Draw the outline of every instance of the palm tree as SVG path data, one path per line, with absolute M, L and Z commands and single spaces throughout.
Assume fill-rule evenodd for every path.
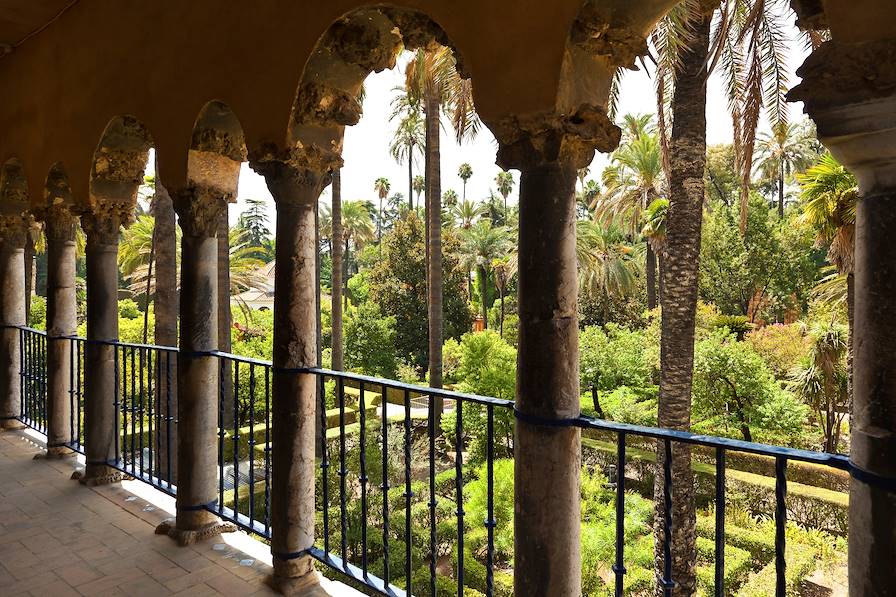
M 495 181 L 497 189 L 503 198 L 504 204 L 504 211 L 507 212 L 507 198 L 512 191 L 514 186 L 514 181 L 512 173 L 506 171 L 502 171 L 497 174 Z
M 390 154 L 399 163 L 407 163 L 408 169 L 408 196 L 409 208 L 413 210 L 413 184 L 414 180 L 413 165 L 416 158 L 421 155 L 425 144 L 424 120 L 419 111 L 420 110 L 408 108 L 398 112 L 394 111 L 391 119 L 401 117 L 390 145 Z M 401 99 L 401 94 L 395 99 Z
M 449 189 L 442 193 L 442 205 L 449 210 L 450 210 L 457 204 L 459 199 L 457 193 L 453 189 Z
M 847 350 L 847 331 L 832 321 L 830 322 L 817 322 L 810 327 L 808 335 L 812 342 L 812 347 L 808 358 L 790 373 L 790 389 L 815 411 L 816 418 L 822 427 L 824 438 L 824 451 L 831 453 L 837 453 L 843 418 L 842 409 L 848 403 L 847 386 L 848 375 L 844 357 Z
M 635 287 L 639 269 L 636 259 L 640 252 L 639 248 L 626 245 L 623 232 L 611 225 L 605 226 L 593 221 L 579 220 L 576 226 L 576 251 L 581 286 L 584 291 L 600 298 L 604 311 L 604 320 L 608 320 L 610 299 L 615 296 L 625 296 L 631 293 Z
M 643 224 L 641 230 L 641 236 L 645 238 L 649 247 L 657 257 L 657 268 L 659 272 L 659 302 L 662 303 L 662 276 L 666 236 L 666 220 L 668 212 L 669 201 L 664 198 L 658 198 L 653 201 L 643 213 Z
M 477 219 L 488 213 L 488 207 L 484 204 L 476 204 L 471 201 L 464 200 L 451 208 L 451 214 L 457 226 L 462 230 L 468 230 Z M 472 300 L 472 295 L 471 268 L 467 268 L 467 280 L 468 300 Z
M 500 308 L 499 327 L 499 334 L 503 339 L 503 334 L 505 314 L 505 303 L 504 303 L 507 286 L 515 273 L 516 273 L 517 263 L 515 256 L 508 255 L 501 258 L 495 259 L 492 263 L 492 269 L 494 276 L 496 288 L 499 293 Z
M 848 328 L 847 359 L 849 409 L 852 414 L 852 380 L 854 305 L 854 278 L 856 203 L 858 198 L 857 182 L 854 176 L 831 155 L 827 153 L 803 174 L 797 174 L 797 180 L 801 188 L 803 214 L 802 219 L 816 230 L 816 243 L 821 246 L 828 245 L 827 259 L 836 269 L 840 277 L 845 277 Z
M 758 168 L 767 178 L 776 182 L 778 193 L 778 217 L 783 220 L 786 181 L 794 172 L 806 168 L 814 152 L 806 137 L 801 135 L 799 125 L 791 123 L 779 123 L 773 129 L 771 134 L 761 134 L 756 143 L 756 150 L 758 161 Z
M 351 258 L 350 251 L 352 245 L 357 251 L 366 243 L 375 240 L 375 229 L 368 206 L 367 202 L 358 200 L 344 202 L 342 206 L 341 221 L 343 234 L 344 266 L 345 278 L 343 284 L 346 293 L 350 269 Z
M 442 349 L 443 327 L 441 222 L 440 116 L 444 108 L 451 120 L 457 142 L 476 136 L 480 123 L 473 107 L 471 82 L 462 78 L 457 71 L 455 58 L 450 48 L 439 46 L 426 49 L 418 49 L 407 66 L 405 88 L 411 103 L 423 106 L 425 117 L 426 177 L 426 233 L 429 343 L 428 360 L 429 381 L 431 386 L 440 388 L 442 384 Z M 441 399 L 434 402 L 435 415 L 439 416 L 442 410 Z
M 466 189 L 468 180 L 472 177 L 473 173 L 473 169 L 469 163 L 462 163 L 459 168 L 458 172 L 458 176 L 462 179 L 463 183 L 463 195 L 462 197 L 465 202 L 466 199 Z
M 475 269 L 478 277 L 481 297 L 481 312 L 485 328 L 488 328 L 488 309 L 490 305 L 488 287 L 488 278 L 492 271 L 492 265 L 495 260 L 502 259 L 510 253 L 513 243 L 511 231 L 507 228 L 500 226 L 494 228 L 489 220 L 481 220 L 474 225 L 461 231 L 461 244 L 459 248 L 460 261 L 470 270 Z
M 382 237 L 382 231 L 383 209 L 382 204 L 384 199 L 388 197 L 391 185 L 389 179 L 384 177 L 378 177 L 374 183 L 374 189 L 377 193 L 379 201 L 378 215 L 377 220 L 377 240 L 380 244 Z
M 658 136 L 654 131 L 649 117 L 626 115 L 625 140 L 611 156 L 611 164 L 602 173 L 604 192 L 598 195 L 592 205 L 597 220 L 606 223 L 614 223 L 622 228 L 633 238 L 640 233 L 642 214 L 653 201 L 664 193 L 665 182 L 660 141 Z M 648 301 L 648 309 L 657 307 L 656 256 L 652 247 L 648 246 L 646 253 L 646 269 Z
M 266 264 L 259 256 L 259 247 L 255 244 L 249 231 L 239 226 L 228 229 L 227 234 L 228 259 L 229 263 L 229 287 L 224 291 L 228 297 L 236 296 L 252 288 L 260 288 L 266 282 L 260 273 L 260 269 Z M 250 307 L 244 302 L 237 301 L 247 326 L 251 316 Z M 228 298 L 228 308 L 230 302 Z
M 418 207 L 422 205 L 420 201 L 420 197 L 426 188 L 426 181 L 425 177 L 421 175 L 418 175 L 414 177 L 412 185 L 413 186 L 413 190 L 416 195 L 417 203 Z

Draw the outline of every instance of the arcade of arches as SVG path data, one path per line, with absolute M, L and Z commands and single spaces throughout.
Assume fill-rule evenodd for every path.
M 240 163 L 246 160 L 266 181 L 277 205 L 273 415 L 272 548 L 275 586 L 289 594 L 310 581 L 311 557 L 293 557 L 314 544 L 315 380 L 300 369 L 317 365 L 315 239 L 317 198 L 341 163 L 342 132 L 362 116 L 357 94 L 366 75 L 392 67 L 401 48 L 452 46 L 461 73 L 472 80 L 477 110 L 498 141 L 499 165 L 520 170 L 520 337 L 517 407 L 526 417 L 516 422 L 516 595 L 574 595 L 580 592 L 579 533 L 579 430 L 537 423 L 579 415 L 577 345 L 574 180 L 596 151 L 610 152 L 621 134 L 605 113 L 613 73 L 646 52 L 645 36 L 676 0 L 401 0 L 368 6 L 363 0 L 238 2 L 212 0 L 131 2 L 84 0 L 73 2 L 0 2 L 0 67 L 0 418 L 10 428 L 18 415 L 19 349 L 15 326 L 25 325 L 23 239 L 33 220 L 44 221 L 49 247 L 48 445 L 52 456 L 67 433 L 66 344 L 51 341 L 75 333 L 74 232 L 78 219 L 87 236 L 88 340 L 117 340 L 117 246 L 120 227 L 130 225 L 150 146 L 155 148 L 159 177 L 172 196 L 183 232 L 177 462 L 179 477 L 176 520 L 161 530 L 186 543 L 227 527 L 199 506 L 215 499 L 215 428 L 206 424 L 216 414 L 215 366 L 207 352 L 218 349 L 216 238 L 220 216 L 235 193 Z M 857 174 L 862 197 L 857 219 L 855 396 L 851 461 L 869 475 L 850 483 L 849 592 L 855 596 L 896 595 L 896 495 L 869 479 L 896 479 L 896 172 L 896 19 L 890 0 L 791 0 L 803 28 L 830 29 L 832 38 L 807 59 L 790 99 L 803 101 L 827 147 Z M 104 465 L 112 444 L 110 394 L 115 374 L 109 346 L 87 345 L 87 467 L 80 481 L 96 485 L 118 480 L 118 473 Z

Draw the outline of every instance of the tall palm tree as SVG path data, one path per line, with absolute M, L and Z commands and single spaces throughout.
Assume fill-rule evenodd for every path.
M 783 220 L 785 195 L 785 183 L 792 174 L 807 167 L 810 159 L 814 156 L 814 151 L 805 136 L 801 135 L 800 127 L 793 123 L 779 123 L 773 127 L 772 134 L 761 133 L 757 140 L 755 150 L 759 169 L 767 178 L 776 182 L 778 193 L 778 217 Z
M 343 284 L 344 291 L 347 291 L 347 286 L 351 265 L 351 258 L 350 247 L 358 250 L 365 244 L 375 239 L 375 229 L 367 202 L 360 200 L 342 202 L 341 224 L 342 224 L 344 256 L 344 265 L 343 269 L 345 276 Z
M 611 165 L 606 168 L 602 175 L 604 192 L 598 195 L 592 205 L 597 220 L 606 223 L 614 223 L 622 228 L 633 238 L 640 233 L 642 214 L 654 200 L 665 193 L 665 181 L 660 140 L 653 128 L 649 117 L 626 115 L 626 136 L 619 148 L 611 154 Z M 656 256 L 651 246 L 647 246 L 646 265 L 648 309 L 657 307 Z
M 492 272 L 492 265 L 495 261 L 506 257 L 512 249 L 513 241 L 510 229 L 502 226 L 493 227 L 489 220 L 483 219 L 472 226 L 461 231 L 461 243 L 459 249 L 460 262 L 469 269 L 475 269 L 478 277 L 481 299 L 481 313 L 485 328 L 488 328 L 488 309 L 491 304 L 489 300 L 488 281 L 489 276 Z
M 505 213 L 507 210 L 507 198 L 512 191 L 514 186 L 514 181 L 512 173 L 503 170 L 497 174 L 495 181 L 497 190 L 503 198 Z
M 476 136 L 480 123 L 473 107 L 471 82 L 462 78 L 457 71 L 455 58 L 450 48 L 439 46 L 426 49 L 418 49 L 407 66 L 405 87 L 411 102 L 423 106 L 425 117 L 426 177 L 426 231 L 429 345 L 428 356 L 429 385 L 440 389 L 442 382 L 442 351 L 443 329 L 441 220 L 441 203 L 440 134 L 442 109 L 446 111 L 451 120 L 457 142 Z M 435 414 L 440 416 L 442 408 L 441 401 L 435 401 L 434 406 Z
M 246 229 L 237 226 L 228 229 L 226 236 L 227 240 L 229 271 L 228 287 L 224 292 L 229 297 L 238 295 L 250 289 L 263 287 L 265 280 L 259 270 L 265 265 L 265 261 L 260 257 L 259 246 L 255 244 L 255 240 Z M 250 307 L 244 302 L 237 302 L 247 325 L 251 317 Z
M 463 192 L 462 199 L 466 202 L 466 189 L 468 180 L 472 177 L 473 173 L 473 169 L 469 163 L 462 163 L 459 168 L 458 172 L 458 176 L 462 179 L 463 185 Z
M 390 119 L 399 118 L 399 122 L 389 148 L 391 156 L 399 163 L 407 163 L 408 171 L 408 207 L 413 210 L 413 183 L 414 179 L 413 170 L 414 161 L 421 155 L 425 146 L 425 135 L 424 120 L 418 109 L 409 107 L 394 111 Z M 399 95 L 397 99 L 403 97 Z
M 378 196 L 379 202 L 377 222 L 377 241 L 381 243 L 382 235 L 383 205 L 382 207 L 383 200 L 388 197 L 391 186 L 388 178 L 380 177 L 374 181 L 374 189 Z
M 840 277 L 845 277 L 848 328 L 847 359 L 848 383 L 847 388 L 850 410 L 852 414 L 852 379 L 854 304 L 854 275 L 856 204 L 858 197 L 857 181 L 854 176 L 831 155 L 827 153 L 803 174 L 797 174 L 797 180 L 801 188 L 802 208 L 802 219 L 816 230 L 816 243 L 820 246 L 828 246 L 827 259 L 836 269 Z
M 459 199 L 457 193 L 453 189 L 449 189 L 442 193 L 442 205 L 449 210 L 450 210 L 457 204 Z
M 656 256 L 659 286 L 659 302 L 662 303 L 662 276 L 666 238 L 666 219 L 668 214 L 669 200 L 664 198 L 658 198 L 653 201 L 643 213 L 643 224 L 641 230 L 641 236 L 645 238 L 650 249 Z
M 418 175 L 414 177 L 412 185 L 413 186 L 413 190 L 416 196 L 417 202 L 418 207 L 422 206 L 420 199 L 421 194 L 426 190 L 426 181 L 425 177 L 421 175 Z

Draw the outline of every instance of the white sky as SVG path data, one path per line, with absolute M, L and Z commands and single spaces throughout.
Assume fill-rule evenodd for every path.
M 390 103 L 396 92 L 392 89 L 403 84 L 403 60 L 395 69 L 370 76 L 366 82 L 366 96 L 363 116 L 358 125 L 346 128 L 343 153 L 342 190 L 343 200 L 367 199 L 375 201 L 374 180 L 382 175 L 391 181 L 391 192 L 407 193 L 407 166 L 396 163 L 387 151 L 396 124 L 389 121 Z M 446 123 L 442 134 L 441 153 L 442 190 L 454 189 L 460 197 L 463 183 L 457 175 L 458 166 L 465 161 L 472 165 L 473 173 L 467 188 L 467 198 L 478 201 L 487 197 L 499 170 L 495 164 L 496 142 L 488 129 L 483 126 L 474 141 L 459 146 L 455 143 L 450 126 Z M 713 73 L 708 84 L 707 113 L 707 141 L 710 145 L 732 141 L 732 127 L 721 78 Z M 655 113 L 655 95 L 652 79 L 643 71 L 628 71 L 622 81 L 618 115 L 629 113 Z M 235 222 L 247 198 L 267 200 L 270 220 L 270 229 L 274 227 L 274 203 L 263 179 L 244 163 L 241 171 L 237 204 L 230 207 L 230 222 Z M 805 59 L 806 53 L 797 38 L 798 30 L 789 25 L 785 31 L 791 39 L 790 76 L 791 86 L 797 82 L 794 71 Z M 608 156 L 597 153 L 590 169 L 590 178 L 599 179 L 600 173 L 608 162 Z M 793 120 L 802 119 L 802 104 L 791 104 L 790 115 Z M 514 170 L 515 187 L 508 201 L 516 204 L 519 174 Z M 415 174 L 422 174 L 422 159 L 415 167 Z M 329 201 L 329 188 L 321 196 L 321 201 Z M 768 126 L 763 117 L 760 127 L 767 130 Z

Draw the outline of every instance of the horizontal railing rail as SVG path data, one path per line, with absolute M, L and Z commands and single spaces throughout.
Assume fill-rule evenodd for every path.
M 272 379 L 274 371 L 317 378 L 318 542 L 307 553 L 336 572 L 382 595 L 441 594 L 447 580 L 462 594 L 468 573 L 483 576 L 483 593 L 495 595 L 495 530 L 499 522 L 495 508 L 495 462 L 508 448 L 497 439 L 498 416 L 538 426 L 571 427 L 611 434 L 616 445 L 614 594 L 623 595 L 626 570 L 625 537 L 626 466 L 630 438 L 657 440 L 657 475 L 662 475 L 662 548 L 665 566 L 658 580 L 669 595 L 675 585 L 671 565 L 674 482 L 671 465 L 675 451 L 689 445 L 709 448 L 715 456 L 715 502 L 714 595 L 725 595 L 726 454 L 735 453 L 757 454 L 774 459 L 775 540 L 774 559 L 777 595 L 786 594 L 787 462 L 802 462 L 853 472 L 849 457 L 674 430 L 627 424 L 584 416 L 560 420 L 539 418 L 517 410 L 513 401 L 321 368 L 275 369 L 270 361 L 213 351 L 202 354 L 219 360 L 218 445 L 218 497 L 207 509 L 244 530 L 271 539 L 271 424 Z M 115 362 L 115 459 L 109 465 L 172 495 L 176 494 L 176 348 L 114 341 L 96 341 L 113 347 Z M 47 432 L 47 341 L 56 339 L 39 330 L 21 328 L 21 421 L 43 433 Z M 70 344 L 70 385 L 71 435 L 68 447 L 84 452 L 84 346 L 94 341 L 66 336 Z M 465 457 L 472 448 L 470 431 L 486 434 L 479 472 L 487 486 L 484 518 L 473 520 L 466 514 L 465 480 L 473 474 Z M 478 526 L 485 535 L 485 550 L 474 555 L 465 546 L 466 537 Z M 414 530 L 429 531 L 422 545 Z

